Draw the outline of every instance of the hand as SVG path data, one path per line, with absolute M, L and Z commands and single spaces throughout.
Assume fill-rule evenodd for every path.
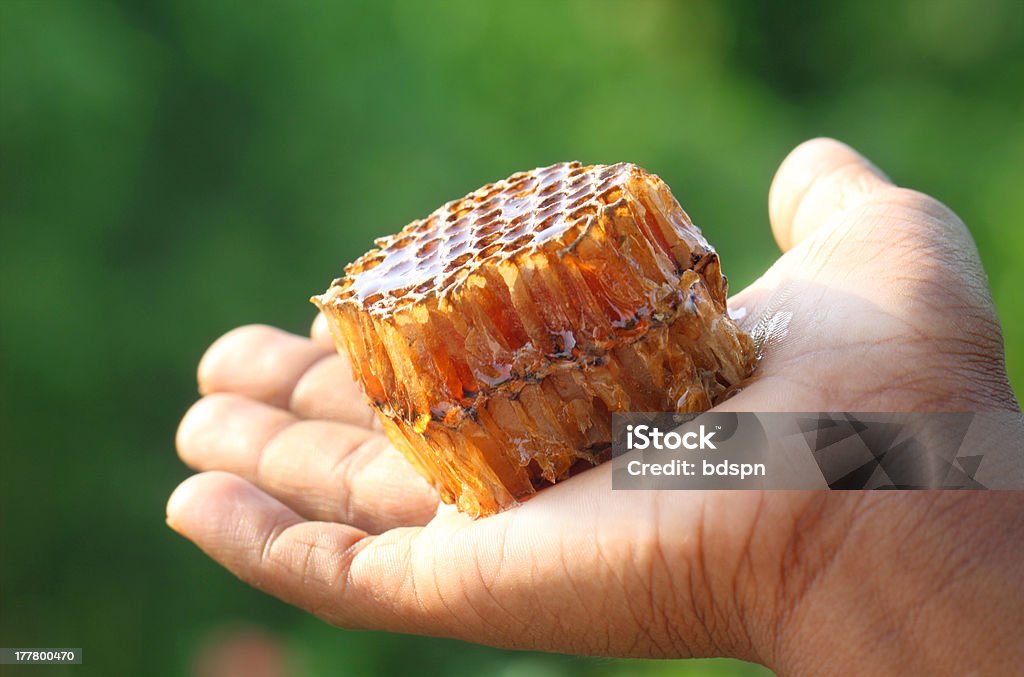
M 176 442 L 182 459 L 199 472 L 174 491 L 167 508 L 167 523 L 245 581 L 340 626 L 452 637 L 496 646 L 587 654 L 672 657 L 728 655 L 761 662 L 786 673 L 980 670 L 998 673 L 1024 661 L 1018 630 L 1023 624 L 1024 496 L 1017 492 L 612 492 L 607 463 L 552 487 L 512 510 L 476 522 L 438 503 L 437 495 L 383 439 L 319 317 L 308 340 L 266 327 L 237 328 L 213 344 L 199 366 L 201 398 L 183 419 Z M 770 340 L 754 381 L 722 407 L 750 411 L 1018 410 L 1006 376 L 1000 330 L 971 236 L 953 212 L 927 196 L 894 186 L 861 156 L 833 140 L 814 140 L 797 148 L 779 170 L 769 196 L 772 228 L 785 254 L 759 280 L 731 300 L 730 307 L 746 309 L 747 329 L 769 314 L 791 312 L 786 334 Z

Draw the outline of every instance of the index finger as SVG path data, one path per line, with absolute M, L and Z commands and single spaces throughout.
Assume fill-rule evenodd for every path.
M 455 511 L 443 511 L 425 527 L 403 527 L 373 536 L 347 525 L 308 521 L 238 477 L 223 473 L 205 473 L 190 478 L 177 489 L 168 505 L 168 524 L 242 579 L 339 626 L 449 637 L 498 646 L 609 655 L 705 654 L 704 635 L 696 632 L 679 646 L 679 628 L 697 622 L 688 593 L 668 594 L 666 556 L 672 560 L 672 575 L 686 576 L 686 569 L 699 559 L 697 543 L 685 540 L 680 551 L 667 555 L 658 548 L 658 524 L 638 518 L 649 506 L 635 496 L 608 498 L 608 493 L 592 490 L 610 478 L 599 469 L 583 474 L 513 510 L 475 521 Z M 652 594 L 651 585 L 664 585 L 665 597 Z M 696 503 L 675 512 L 698 514 Z M 647 609 L 652 602 L 665 608 Z

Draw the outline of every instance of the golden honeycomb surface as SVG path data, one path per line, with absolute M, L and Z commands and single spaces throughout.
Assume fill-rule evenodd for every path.
M 395 447 L 437 487 L 443 500 L 476 517 L 508 508 L 541 488 L 608 457 L 613 411 L 705 411 L 729 394 L 756 366 L 752 340 L 727 316 L 727 284 L 716 253 L 659 178 L 630 163 L 584 166 L 574 161 L 517 173 L 448 203 L 395 234 L 375 241 L 376 247 L 349 265 L 324 294 L 312 299 L 326 316 L 339 350 L 349 355 L 355 376 Z

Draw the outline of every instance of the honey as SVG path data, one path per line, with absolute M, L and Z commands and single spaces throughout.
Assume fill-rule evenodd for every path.
M 325 293 L 313 300 L 326 316 L 339 349 L 349 355 L 357 379 L 394 445 L 437 487 L 443 500 L 474 516 L 492 514 L 608 456 L 612 411 L 705 411 L 751 374 L 755 364 L 754 345 L 726 314 L 727 285 L 717 255 L 659 178 L 631 164 L 582 166 L 578 163 L 562 163 L 511 176 L 486 186 L 375 242 L 377 247 L 350 264 Z

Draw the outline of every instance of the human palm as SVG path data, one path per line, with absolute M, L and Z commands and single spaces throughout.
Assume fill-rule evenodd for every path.
M 947 633 L 951 617 L 969 618 L 978 643 L 998 649 L 1007 639 L 973 616 L 1001 611 L 1019 618 L 1024 595 L 998 565 L 1020 561 L 990 517 L 1009 514 L 1023 525 L 1022 501 L 1014 494 L 922 492 L 612 492 L 609 464 L 549 487 L 514 509 L 475 521 L 449 507 L 384 439 L 319 317 L 309 340 L 259 325 L 236 329 L 213 344 L 199 367 L 202 398 L 185 416 L 178 433 L 179 454 L 199 474 L 182 483 L 168 503 L 168 523 L 241 578 L 336 625 L 451 637 L 498 646 L 586 654 L 671 657 L 729 655 L 762 662 L 786 672 L 814 671 L 817 661 L 857 656 L 859 639 L 888 651 L 884 634 L 896 618 L 920 608 L 920 576 L 985 555 L 983 569 L 1000 571 L 1000 585 L 947 592 L 923 624 Z M 794 150 L 775 178 L 770 201 L 772 228 L 785 253 L 758 281 L 729 300 L 731 309 L 763 342 L 763 357 L 754 378 L 720 408 L 741 411 L 896 411 L 1017 409 L 1003 366 L 1000 330 L 970 235 L 954 214 L 931 198 L 892 186 L 879 171 L 842 144 L 819 139 Z M 830 623 L 842 625 L 844 638 L 838 645 L 821 630 Z M 861 606 L 857 601 L 866 588 L 882 599 Z

